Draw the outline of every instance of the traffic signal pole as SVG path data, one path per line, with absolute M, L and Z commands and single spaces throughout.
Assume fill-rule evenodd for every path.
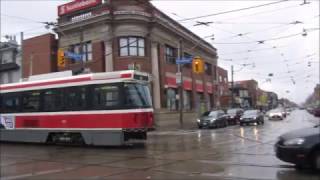
M 178 85 L 179 91 L 179 118 L 180 128 L 183 128 L 183 111 L 184 107 L 182 106 L 184 106 L 183 97 L 183 78 L 182 69 L 183 65 L 182 64 L 178 64 L 178 73 L 181 74 L 180 78 L 180 82 L 182 82 Z M 180 59 L 184 56 L 183 55 L 182 40 L 179 40 L 179 57 Z

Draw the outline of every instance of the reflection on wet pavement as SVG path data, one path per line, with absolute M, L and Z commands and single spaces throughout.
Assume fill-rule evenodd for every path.
M 188 179 L 253 179 L 308 180 L 319 179 L 319 175 L 312 172 L 295 170 L 293 165 L 278 160 L 274 154 L 273 145 L 279 135 L 291 130 L 311 126 L 319 120 L 310 115 L 305 111 L 298 110 L 291 113 L 289 117 L 282 121 L 266 121 L 265 126 L 231 126 L 223 129 L 187 130 L 154 131 L 149 133 L 147 143 L 124 147 L 84 147 L 24 144 L 1 143 L 1 179 L 86 179 L 90 178 L 117 179 Z

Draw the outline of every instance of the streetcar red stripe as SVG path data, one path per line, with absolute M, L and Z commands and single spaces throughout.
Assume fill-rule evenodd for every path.
M 143 112 L 141 113 L 115 114 L 96 114 L 74 115 L 61 115 L 39 116 L 16 116 L 15 128 L 143 128 L 147 127 L 151 129 L 153 122 L 152 112 Z
M 52 85 L 56 84 L 71 83 L 77 82 L 88 81 L 92 79 L 89 77 L 84 77 L 82 78 L 73 79 L 63 80 L 51 81 L 47 82 L 43 82 L 28 84 L 15 85 L 15 86 L 0 87 L 0 90 L 7 90 L 11 89 L 24 88 L 40 86 Z

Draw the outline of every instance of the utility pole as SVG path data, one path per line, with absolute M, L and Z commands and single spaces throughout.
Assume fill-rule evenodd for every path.
M 234 106 L 234 69 L 232 64 L 231 66 L 231 102 L 232 100 L 231 105 L 233 109 Z
M 34 56 L 33 51 L 30 56 L 30 65 L 29 69 L 30 67 L 29 72 L 29 76 L 32 76 L 33 74 L 33 62 Z
M 183 97 L 183 83 L 182 66 L 183 68 L 182 64 L 178 64 L 178 74 L 180 74 L 180 77 L 177 78 L 180 78 L 180 84 L 178 85 L 179 91 L 179 118 L 180 128 L 183 128 L 183 111 L 184 107 L 182 106 L 184 106 Z M 180 59 L 184 56 L 183 55 L 182 40 L 179 40 L 179 57 Z
M 23 59 L 24 61 L 23 56 L 24 53 L 23 50 L 24 52 L 23 47 L 24 33 L 22 32 L 20 32 L 20 37 L 21 51 L 21 77 L 19 78 L 23 79 L 24 77 L 23 78 L 24 74 L 24 64 Z

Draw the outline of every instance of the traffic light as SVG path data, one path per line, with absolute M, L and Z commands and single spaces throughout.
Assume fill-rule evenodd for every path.
M 60 49 L 58 50 L 57 59 L 57 63 L 58 67 L 65 67 L 66 63 L 64 52 L 62 49 Z
M 192 66 L 193 72 L 199 74 L 204 72 L 204 62 L 201 58 L 197 56 L 196 58 L 195 56 L 192 62 Z

